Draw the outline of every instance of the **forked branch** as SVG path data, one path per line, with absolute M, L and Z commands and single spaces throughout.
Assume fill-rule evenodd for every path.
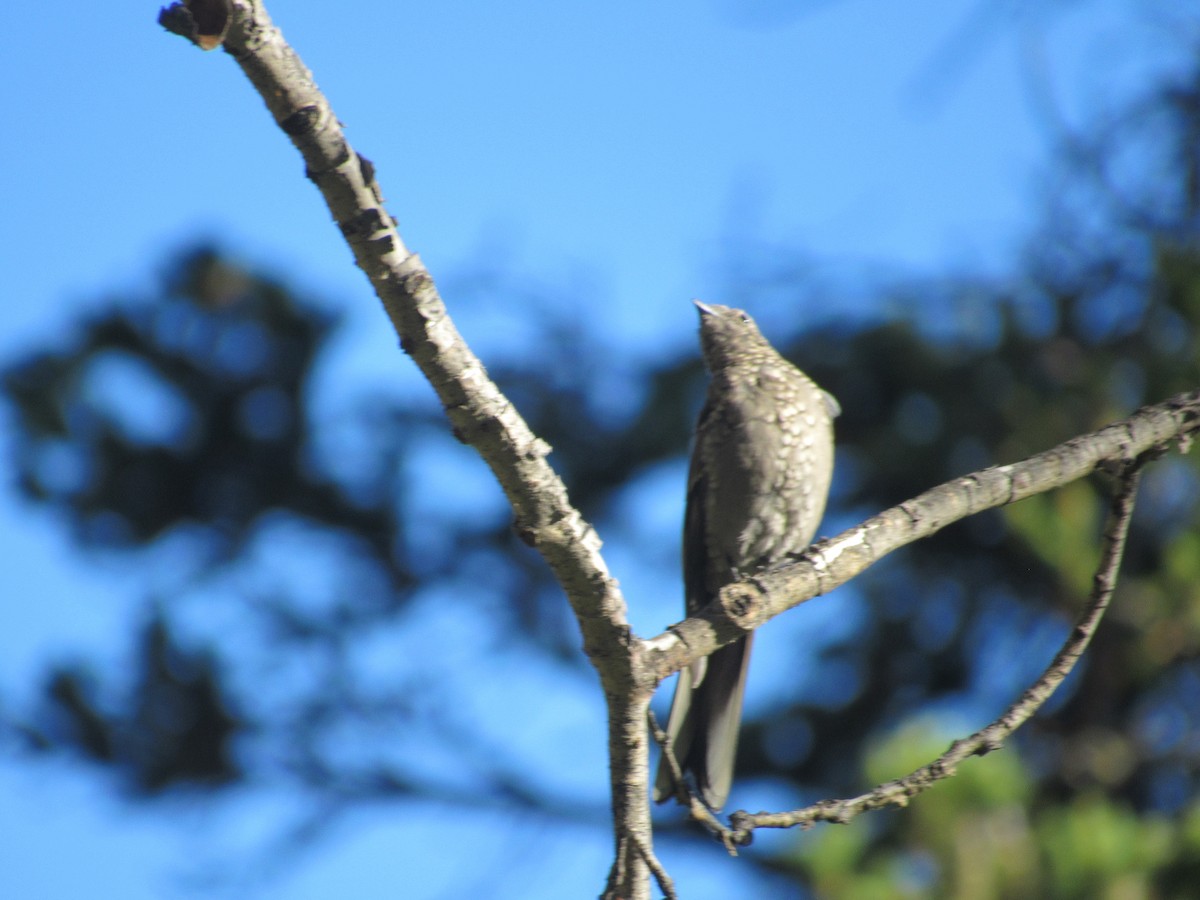
M 645 709 L 659 680 L 795 605 L 847 581 L 891 551 L 971 514 L 1076 480 L 1106 461 L 1125 465 L 1173 439 L 1183 440 L 1200 425 L 1200 393 L 1187 394 L 1018 464 L 991 469 L 945 484 L 810 549 L 793 565 L 725 589 L 718 602 L 648 642 L 635 638 L 628 625 L 623 597 L 599 553 L 600 542 L 594 530 L 570 504 L 564 484 L 545 459 L 549 450 L 495 385 L 457 331 L 427 269 L 405 246 L 383 201 L 372 164 L 347 143 L 339 121 L 308 70 L 271 21 L 260 0 L 190 0 L 164 11 L 168 26 L 208 49 L 221 46 L 236 60 L 264 100 L 275 121 L 304 157 L 307 175 L 320 190 L 339 229 L 382 302 L 401 343 L 439 394 L 455 435 L 477 450 L 496 476 L 513 508 L 518 534 L 541 553 L 565 591 L 581 630 L 585 651 L 599 672 L 609 704 L 611 769 L 616 857 L 606 895 L 637 900 L 648 896 L 651 874 L 668 897 L 675 889 L 653 853 L 649 809 Z M 951 747 L 943 757 L 923 769 L 860 797 L 787 813 L 734 814 L 732 830 L 715 823 L 730 850 L 749 841 L 754 829 L 846 820 L 868 808 L 902 804 L 968 757 L 993 750 L 1048 697 L 1084 649 L 1111 594 L 1132 507 L 1137 472 L 1124 472 L 1091 605 L 1046 675 L 995 723 Z

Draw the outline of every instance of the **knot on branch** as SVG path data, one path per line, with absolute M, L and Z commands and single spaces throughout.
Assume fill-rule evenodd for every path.
M 719 599 L 721 607 L 730 620 L 744 630 L 752 630 L 755 624 L 755 612 L 759 609 L 764 590 L 760 585 L 752 581 L 730 585 L 720 592 Z
M 316 129 L 321 118 L 321 109 L 316 103 L 298 108 L 279 123 L 281 130 L 293 138 L 313 133 Z

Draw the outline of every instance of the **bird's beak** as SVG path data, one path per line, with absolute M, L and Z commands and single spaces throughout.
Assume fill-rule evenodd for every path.
M 698 300 L 693 300 L 694 305 L 697 307 L 701 315 L 714 315 L 714 310 L 704 303 Z

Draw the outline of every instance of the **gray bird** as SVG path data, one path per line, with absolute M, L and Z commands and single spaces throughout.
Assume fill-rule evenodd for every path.
M 753 320 L 740 309 L 698 303 L 703 358 L 712 378 L 697 426 L 689 471 L 683 542 L 683 564 L 686 610 L 690 616 L 705 607 L 723 587 L 780 562 L 809 545 L 823 514 L 833 470 L 833 419 L 840 411 L 836 400 L 785 359 L 762 336 Z M 752 635 L 747 635 L 680 672 L 667 729 L 677 759 L 684 773 L 690 773 L 705 804 L 715 811 L 723 807 L 731 787 Z M 665 762 L 660 762 L 653 795 L 658 803 L 674 795 L 672 776 Z

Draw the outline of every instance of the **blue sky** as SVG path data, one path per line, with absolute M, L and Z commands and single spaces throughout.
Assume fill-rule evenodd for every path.
M 454 277 L 486 259 L 527 279 L 577 286 L 601 340 L 624 340 L 647 357 L 695 352 L 693 297 L 713 299 L 729 239 L 792 246 L 837 271 L 880 268 L 926 273 L 1003 268 L 1037 213 L 1037 175 L 1051 143 L 1029 85 L 1047 86 L 1067 121 L 1082 125 L 1105 97 L 1129 88 L 1151 63 L 1152 30 L 1130 27 L 1125 2 L 1099 0 L 1038 14 L 1008 3 L 768 2 L 554 4 L 529 2 L 276 2 L 270 11 L 324 88 L 356 148 L 373 161 L 404 238 L 442 282 L 452 314 Z M 206 235 L 337 307 L 348 317 L 324 383 L 333 396 L 358 384 L 413 385 L 417 379 L 293 151 L 229 57 L 195 50 L 156 26 L 157 3 L 83 4 L 53 16 L 43 4 L 15 4 L 6 13 L 10 38 L 0 59 L 0 96 L 7 114 L 0 169 L 6 302 L 0 306 L 0 359 L 58 338 L 68 317 L 121 290 L 149 290 L 169 250 Z M 178 878 L 200 857 L 224 858 L 218 834 L 268 834 L 279 800 L 238 799 L 215 809 L 139 809 L 113 797 L 102 781 L 59 764 L 25 767 L 0 759 L 0 896 L 162 898 L 184 893 Z M 79 560 L 51 516 L 22 504 L 6 486 L 0 506 L 0 702 L 21 701 L 32 674 L 50 661 L 119 652 L 139 595 L 120 559 Z M 443 843 L 385 808 L 355 815 L 290 869 L 254 889 L 263 897 L 396 896 L 385 869 L 400 847 L 432 856 Z M 556 843 L 554 896 L 596 893 L 607 861 L 607 837 L 593 828 Z M 704 872 L 687 896 L 718 896 L 731 863 L 684 847 L 673 859 L 678 873 Z M 481 355 L 502 351 L 505 333 L 480 324 L 520 315 L 501 308 L 462 323 Z M 610 561 L 631 596 L 645 588 L 617 546 Z M 436 898 L 462 889 L 431 875 L 407 896 Z M 486 822 L 470 840 L 501 854 Z M 543 873 L 532 867 L 507 889 L 515 896 Z M 788 310 L 753 310 L 769 326 Z M 63 843 L 76 849 L 70 862 L 57 857 Z M 1046 59 L 1047 83 L 1030 77 Z

